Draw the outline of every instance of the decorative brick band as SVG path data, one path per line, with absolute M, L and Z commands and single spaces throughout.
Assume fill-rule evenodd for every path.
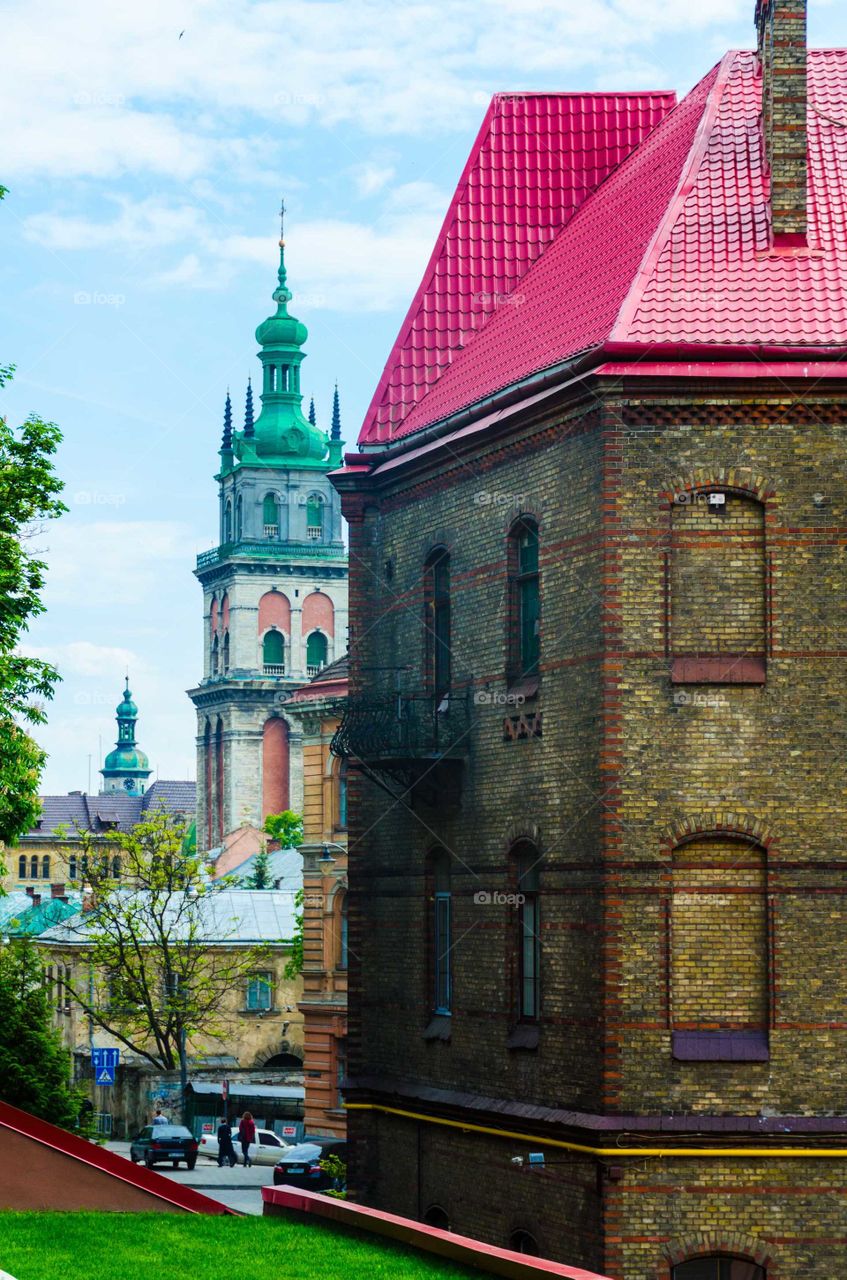
M 731 811 L 703 811 L 682 816 L 663 829 L 660 839 L 660 848 L 663 855 L 669 857 L 679 846 L 696 839 L 728 837 L 746 841 L 769 851 L 775 842 L 771 827 L 753 814 Z

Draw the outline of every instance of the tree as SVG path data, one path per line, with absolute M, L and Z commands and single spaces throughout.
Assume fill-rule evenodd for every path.
M 35 944 L 30 937 L 20 937 L 0 946 L 0 1099 L 66 1129 L 77 1129 L 83 1098 L 70 1084 L 71 1067 L 70 1054 L 62 1045 L 60 1034 L 52 1025 L 51 999 Z
M 295 894 L 295 926 L 291 949 L 291 953 L 284 970 L 285 979 L 294 980 L 302 973 L 304 961 L 304 891 L 301 887 Z
M 226 946 L 236 937 L 237 921 L 224 915 L 220 896 L 229 886 L 224 882 L 209 882 L 201 858 L 186 852 L 185 823 L 169 814 L 157 813 L 128 832 L 109 832 L 110 854 L 105 853 L 103 838 L 81 830 L 81 872 L 90 909 L 79 916 L 73 940 L 85 951 L 85 973 L 73 973 L 69 986 L 71 996 L 96 1024 L 129 1049 L 162 1070 L 176 1069 L 185 1040 L 201 1032 L 205 1039 L 222 1039 L 227 1031 L 226 995 L 245 984 L 266 959 L 269 950 L 263 946 Z M 114 849 L 120 858 L 120 880 L 114 877 Z
M 45 755 L 22 726 L 43 723 L 46 718 L 42 700 L 51 698 L 58 674 L 50 664 L 20 655 L 18 645 L 32 618 L 44 610 L 41 594 L 44 587 L 46 564 L 24 545 L 37 530 L 40 521 L 56 517 L 67 509 L 57 498 L 63 487 L 54 470 L 53 458 L 62 435 L 56 426 L 31 415 L 18 430 L 9 426 L 6 417 L 0 417 L 0 845 L 12 845 L 33 823 L 39 814 L 38 786 Z M 0 389 L 10 380 L 14 366 L 0 366 Z M 0 186 L 0 200 L 6 192 Z
M 254 860 L 252 874 L 243 881 L 243 887 L 256 890 L 272 888 L 271 878 L 270 857 L 267 846 L 264 842 Z
M 303 821 L 302 816 L 290 810 L 286 810 L 279 814 L 266 816 L 263 830 L 274 839 L 278 840 L 282 849 L 296 848 L 303 841 Z

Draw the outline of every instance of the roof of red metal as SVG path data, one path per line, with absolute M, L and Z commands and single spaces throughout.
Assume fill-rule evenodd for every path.
M 134 1186 L 163 1201 L 192 1213 L 227 1215 L 236 1212 L 190 1187 L 174 1182 L 153 1170 L 132 1164 L 127 1158 L 70 1133 L 7 1103 L 0 1101 L 0 1129 L 7 1128 L 57 1152 L 98 1170 L 107 1175 Z
M 464 350 L 484 321 L 509 297 L 524 274 L 593 191 L 674 106 L 677 97 L 672 93 L 499 94 L 493 98 L 462 174 L 421 283 L 393 347 L 367 413 L 360 441 L 378 442 L 401 434 L 404 417 L 437 381 L 459 351 Z
M 710 346 L 724 358 L 728 349 L 755 354 L 760 348 L 791 350 L 847 346 L 847 132 L 836 123 L 847 116 L 847 50 L 820 50 L 809 54 L 809 249 L 773 250 L 770 243 L 769 188 L 760 129 L 761 79 L 753 52 L 731 52 L 661 123 L 582 206 L 521 282 L 521 304 L 500 308 L 405 419 L 394 437 L 408 435 L 578 355 L 603 346 L 619 357 L 661 359 L 664 348 L 699 350 L 705 360 Z M 372 442 L 364 430 L 359 443 Z

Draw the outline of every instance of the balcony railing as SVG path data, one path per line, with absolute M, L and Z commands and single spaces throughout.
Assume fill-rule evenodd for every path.
M 316 676 L 324 667 L 320 664 L 317 665 L 313 664 L 307 664 L 306 669 L 307 676 L 312 677 Z
M 449 694 L 438 700 L 427 694 L 397 695 L 378 701 L 348 698 L 342 722 L 333 737 L 331 749 L 335 755 L 369 761 L 428 759 L 460 759 L 468 753 L 470 717 L 467 696 Z
M 283 676 L 285 675 L 285 664 L 263 663 L 263 671 L 265 675 L 276 677 Z
M 319 541 L 322 536 L 322 528 L 319 526 L 307 526 L 307 538 L 312 541 Z
M 265 524 L 263 527 L 263 533 L 266 538 L 277 538 L 279 534 L 279 528 L 278 524 Z
M 347 551 L 343 546 L 329 545 L 307 541 L 298 543 L 289 541 L 279 542 L 269 539 L 242 540 L 222 544 L 197 555 L 196 568 L 202 570 L 231 558 L 270 559 L 277 561 L 308 559 L 322 559 L 345 562 L 347 558 Z

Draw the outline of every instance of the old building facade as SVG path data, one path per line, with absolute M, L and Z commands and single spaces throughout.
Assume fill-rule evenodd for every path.
M 347 1099 L 353 1190 L 368 1204 L 629 1280 L 823 1280 L 840 1272 L 847 1238 L 847 1119 L 843 1098 L 847 997 L 844 709 L 847 408 L 843 190 L 847 142 L 835 124 L 847 108 L 847 53 L 805 51 L 805 3 L 759 0 L 757 53 L 731 52 L 674 110 L 661 110 L 617 169 L 565 217 L 541 255 L 503 286 L 504 302 L 411 380 L 415 333 L 440 306 L 453 317 L 478 287 L 473 271 L 445 270 L 480 163 L 479 139 L 435 256 L 377 391 L 358 446 L 335 478 L 351 530 L 350 700 L 334 748 L 350 767 L 350 1019 Z M 529 98 L 495 104 L 488 123 L 501 151 L 520 151 L 539 105 Z M 535 202 L 506 216 L 531 224 Z
M 289 719 L 298 725 L 303 745 L 303 842 L 300 848 L 303 860 L 303 989 L 299 1007 L 304 1019 L 305 1125 L 307 1133 L 343 1136 L 347 1128 L 340 1085 L 347 1073 L 347 980 L 348 956 L 347 905 L 347 762 L 332 754 L 330 747 L 340 722 L 347 695 L 347 665 L 345 656 L 313 678 L 309 685 L 295 692 L 284 705 Z
M 260 828 L 266 815 L 302 806 L 302 746 L 280 707 L 287 695 L 345 652 L 347 625 L 347 567 L 339 500 L 326 475 L 340 460 L 342 444 L 337 388 L 329 434 L 317 428 L 313 407 L 307 419 L 302 410 L 301 368 L 307 327 L 287 311 L 291 299 L 281 239 L 278 281 L 273 297 L 278 310 L 255 330 L 262 370 L 261 412 L 254 422 L 252 387 L 248 388 L 243 431 L 233 430 L 231 402 L 227 393 L 219 472 L 219 545 L 198 556 L 196 574 L 203 589 L 204 673 L 198 686 L 189 692 L 198 714 L 198 849 L 219 848 L 226 837 L 244 828 Z

